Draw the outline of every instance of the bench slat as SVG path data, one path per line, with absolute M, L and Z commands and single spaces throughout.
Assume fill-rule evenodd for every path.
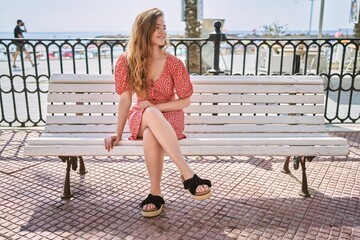
M 77 105 L 71 104 L 73 105 L 48 105 L 47 110 L 47 112 L 51 114 L 54 113 L 113 113 L 113 114 L 117 113 L 118 106 L 116 105 L 99 105 L 101 104 L 93 105 Z
M 178 141 L 181 146 L 204 146 L 202 145 L 217 146 L 221 145 L 224 146 L 269 145 L 297 146 L 305 146 L 314 145 L 314 141 L 319 146 L 323 145 L 346 146 L 347 142 L 345 139 L 337 137 L 330 138 L 326 137 L 305 137 L 303 138 L 290 137 L 286 138 L 215 138 L 189 138 Z M 44 137 L 42 138 L 32 138 L 27 140 L 28 144 L 33 145 L 76 145 L 82 146 L 85 145 L 97 145 L 104 146 L 103 138 L 88 138 L 84 137 L 82 138 L 60 137 L 53 138 L 51 137 Z M 142 141 L 129 141 L 124 137 L 123 140 L 116 146 L 142 146 Z
M 223 85 L 194 85 L 195 92 L 210 93 L 271 93 L 275 94 L 280 93 L 323 93 L 323 86 L 315 85 L 270 85 L 266 86 L 256 85 L 244 85 L 240 88 L 236 88 L 230 84 L 229 86 Z
M 259 124 L 301 124 L 324 124 L 324 116 L 214 116 L 210 118 L 207 116 L 191 116 L 185 115 L 185 124 L 234 124 L 239 123 L 244 124 L 248 123 Z M 117 116 L 54 116 L 48 115 L 46 121 L 46 125 L 63 124 L 75 124 L 73 123 L 82 124 L 115 124 L 117 120 Z
M 94 84 L 50 84 L 49 87 L 49 93 L 66 92 L 71 93 L 75 93 L 79 92 L 80 93 L 84 92 L 89 93 L 114 93 L 115 91 L 115 86 L 112 82 L 112 84 L 104 84 L 100 85 Z
M 94 94 L 96 93 L 88 94 L 74 94 L 66 93 L 64 94 L 48 94 L 48 101 L 49 103 L 54 102 L 100 102 L 106 102 L 113 103 L 113 102 L 117 103 L 119 100 L 119 95 L 115 94 Z
M 300 138 L 307 137 L 329 137 L 328 133 L 301 133 L 295 132 L 297 133 L 235 133 L 231 134 L 225 133 L 227 134 L 219 133 L 205 133 L 207 134 L 199 133 L 186 133 L 187 138 L 245 138 L 287 138 L 296 137 Z M 113 135 L 116 133 L 87 133 L 89 132 L 83 133 L 55 133 L 43 132 L 40 137 L 48 137 L 55 138 L 59 137 L 62 138 L 66 137 L 75 138 L 104 138 L 109 136 L 109 134 Z M 123 138 L 127 138 L 131 135 L 127 132 L 123 132 Z
M 186 125 L 184 132 L 185 134 L 190 133 L 227 133 L 256 132 L 260 133 L 264 132 L 273 133 L 280 132 L 278 133 L 285 132 L 325 132 L 325 127 L 322 125 L 262 125 L 242 124 L 240 125 Z M 116 129 L 116 124 L 108 125 L 79 125 L 75 124 L 73 125 L 50 125 L 46 126 L 46 132 L 75 132 L 84 133 L 88 132 L 97 133 L 114 133 Z M 129 132 L 129 127 L 125 125 L 124 132 Z
M 211 75 L 207 76 L 191 76 L 191 81 L 195 84 L 200 84 L 205 85 L 203 84 L 220 85 L 235 85 L 233 84 L 250 85 L 258 84 L 263 85 L 286 85 L 295 83 L 301 85 L 320 85 L 323 83 L 322 79 L 318 76 L 299 76 L 301 75 L 295 76 L 275 76 L 277 75 L 269 76 L 242 76 L 236 75 L 223 77 L 219 82 L 219 76 L 214 76 Z
M 288 103 L 311 104 L 323 104 L 324 100 L 324 95 L 315 95 L 311 94 L 307 95 L 258 95 L 241 94 L 223 95 L 208 95 L 202 94 L 200 95 L 195 93 L 191 98 L 191 103 Z
M 231 85 L 194 85 L 195 92 L 208 93 L 323 93 L 323 86 L 315 85 L 269 85 L 265 87 L 261 87 L 261 85 L 245 85 L 240 88 L 235 88 Z M 49 84 L 49 93 L 60 92 L 74 92 L 72 93 L 80 92 L 103 93 L 114 93 L 115 89 L 115 84 L 104 84 L 100 87 L 95 84 Z
M 271 124 L 269 125 L 276 124 L 324 124 L 324 116 L 218 116 L 210 118 L 207 116 L 185 116 L 185 124 L 237 124 L 235 123 L 242 124 Z
M 114 75 L 100 74 L 52 74 L 49 80 L 49 81 L 51 85 L 64 83 L 67 84 L 80 84 L 84 83 L 101 84 L 107 83 L 110 84 L 114 84 Z
M 324 132 L 296 132 L 288 133 L 276 132 L 278 133 L 272 132 L 260 132 L 262 133 L 257 132 L 257 133 L 244 132 L 242 133 L 230 133 L 232 134 L 226 133 L 186 133 L 187 138 L 232 138 L 230 137 L 237 138 L 259 138 L 264 137 L 262 138 L 273 137 L 278 137 L 280 138 L 287 137 L 329 137 L 328 133 Z
M 186 113 L 244 113 L 257 113 L 259 114 L 264 113 L 285 114 L 289 113 L 308 114 L 323 114 L 325 108 L 321 105 L 191 105 L 183 110 Z
M 279 146 L 255 146 L 224 146 L 220 147 L 208 146 L 185 146 L 181 147 L 183 154 L 190 156 L 209 156 L 213 155 L 218 156 L 295 156 L 313 156 L 324 155 L 329 156 L 348 155 L 348 146 L 293 146 L 289 147 Z M 117 146 L 110 152 L 106 151 L 103 146 L 81 146 L 53 145 L 50 147 L 28 145 L 24 150 L 24 154 L 28 156 L 105 156 L 139 156 L 143 155 L 143 146 Z
M 109 125 L 47 125 L 44 130 L 48 133 L 57 133 L 61 132 L 66 133 L 106 133 L 111 134 L 116 132 L 116 124 L 113 124 Z M 129 127 L 127 124 L 124 128 L 124 132 L 129 133 Z
M 271 85 L 282 85 L 292 83 L 308 85 L 322 85 L 322 79 L 317 76 L 274 76 L 227 76 L 219 81 L 219 76 L 210 76 L 191 76 L 191 81 L 195 84 L 211 84 L 215 85 L 230 84 L 238 83 L 244 85 L 248 84 L 252 85 L 254 84 Z M 98 74 L 53 74 L 50 78 L 50 83 L 53 84 L 63 83 L 70 84 L 80 84 L 84 83 L 101 84 L 107 83 L 112 84 L 114 83 L 114 75 Z
M 324 94 L 314 95 L 246 95 L 242 94 L 222 95 L 211 95 L 197 94 L 195 93 L 191 98 L 191 103 L 281 103 L 318 104 L 323 104 L 324 100 Z M 80 94 L 68 93 L 62 94 L 56 93 L 58 94 L 48 94 L 48 102 L 62 102 L 101 102 L 118 103 L 119 99 L 119 95 L 115 94 L 98 94 L 94 93 L 90 94 Z M 136 97 L 134 97 L 133 101 L 136 101 Z
M 323 105 L 191 105 L 183 110 L 186 113 L 260 113 L 265 113 L 284 114 L 288 113 L 309 114 L 323 114 L 324 110 Z M 47 109 L 48 113 L 117 113 L 118 105 L 77 105 L 71 104 L 73 105 L 48 105 Z
M 227 133 L 250 132 L 257 132 L 259 133 L 266 132 L 270 133 L 283 132 L 291 133 L 289 132 L 325 132 L 326 128 L 322 125 L 270 125 L 272 126 L 266 125 L 257 125 L 245 124 L 237 125 L 232 125 L 186 125 L 184 130 L 185 134 L 188 133 Z

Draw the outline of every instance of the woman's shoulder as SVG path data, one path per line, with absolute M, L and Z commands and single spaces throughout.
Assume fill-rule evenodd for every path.
M 121 54 L 118 58 L 115 65 L 115 73 L 125 73 L 127 71 L 128 63 L 127 58 L 127 54 L 125 53 L 123 54 Z
M 120 55 L 117 60 L 115 65 L 115 69 L 121 69 L 125 68 L 123 69 L 127 68 L 128 64 L 127 58 L 127 54 L 125 53 L 124 53 Z
M 177 66 L 181 65 L 180 66 L 184 65 L 182 61 L 176 56 L 170 53 L 167 53 L 168 61 L 173 65 Z
M 127 53 L 125 52 L 119 56 L 117 60 L 117 64 L 125 64 L 123 63 L 127 64 Z

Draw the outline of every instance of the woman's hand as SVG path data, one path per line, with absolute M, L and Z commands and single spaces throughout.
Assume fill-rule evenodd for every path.
M 115 135 L 108 137 L 104 139 L 105 148 L 108 152 L 109 151 L 112 149 L 114 148 L 112 147 L 116 145 L 121 141 L 122 137 L 123 136 L 118 135 Z
M 138 108 L 142 109 L 146 109 L 147 107 L 154 106 L 154 104 L 153 104 L 149 101 L 141 101 L 140 103 L 139 101 Z

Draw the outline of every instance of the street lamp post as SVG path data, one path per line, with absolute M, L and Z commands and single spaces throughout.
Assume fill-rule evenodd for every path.
M 325 0 L 321 0 L 320 13 L 319 24 L 318 37 L 321 38 L 322 36 L 323 21 L 324 11 Z
M 312 23 L 313 9 L 313 5 L 315 0 L 310 0 L 311 4 L 310 17 L 309 27 L 308 36 L 310 36 L 311 32 Z

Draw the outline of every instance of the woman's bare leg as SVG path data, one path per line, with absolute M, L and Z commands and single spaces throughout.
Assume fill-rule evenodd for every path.
M 194 173 L 190 167 L 185 161 L 180 149 L 177 137 L 170 123 L 166 120 L 161 112 L 157 108 L 153 107 L 148 107 L 143 114 L 141 126 L 140 131 L 140 135 L 144 132 L 146 128 L 150 128 L 151 131 L 158 142 L 161 146 L 167 153 L 175 164 L 179 169 L 181 173 L 185 180 L 193 177 Z M 202 185 L 197 187 L 197 192 L 204 192 L 208 190 L 208 185 Z
M 150 193 L 153 195 L 161 195 L 161 187 L 160 185 L 163 167 L 163 163 L 164 153 L 163 149 L 154 136 L 150 128 L 146 128 L 142 134 L 143 138 L 144 155 L 147 168 L 150 179 Z M 151 210 L 155 209 L 155 204 L 148 204 L 143 207 L 144 210 Z

